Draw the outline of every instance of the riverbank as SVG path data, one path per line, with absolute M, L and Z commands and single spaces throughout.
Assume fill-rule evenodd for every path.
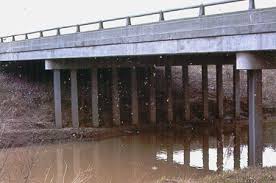
M 75 129 L 71 128 L 57 129 L 42 129 L 20 130 L 11 130 L 7 132 L 2 131 L 0 139 L 0 148 L 23 147 L 21 146 L 39 145 L 50 144 L 67 142 L 82 141 L 101 140 L 109 138 L 121 136 L 132 135 L 138 133 L 138 131 L 130 127 L 126 127 L 124 128 L 85 128 Z
M 187 179 L 177 178 L 173 179 L 169 179 L 165 177 L 162 178 L 155 183 L 275 183 L 276 181 L 276 168 L 244 168 L 246 169 L 232 171 L 224 172 L 221 173 L 208 175 L 202 178 Z

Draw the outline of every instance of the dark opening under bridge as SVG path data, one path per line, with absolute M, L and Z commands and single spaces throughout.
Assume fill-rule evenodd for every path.
M 30 61 L 45 60 L 45 69 L 53 70 L 55 109 L 55 121 L 57 129 L 62 127 L 61 92 L 61 83 L 60 74 L 61 70 L 70 70 L 72 119 L 73 128 L 79 128 L 78 89 L 77 69 L 91 69 L 92 120 L 94 127 L 99 127 L 98 88 L 99 79 L 97 73 L 97 68 L 112 68 L 112 117 L 114 126 L 121 126 L 120 115 L 120 98 L 118 88 L 118 68 L 131 68 L 131 116 L 133 125 L 139 125 L 136 67 L 145 67 L 149 69 L 150 82 L 149 93 L 149 122 L 156 125 L 156 82 L 155 71 L 157 66 L 165 66 L 167 105 L 167 120 L 170 125 L 173 121 L 173 107 L 171 73 L 171 66 L 182 66 L 183 92 L 184 101 L 183 108 L 183 123 L 191 120 L 190 107 L 188 65 L 202 65 L 202 80 L 203 120 L 209 121 L 208 94 L 208 65 L 216 65 L 217 119 L 222 121 L 224 117 L 223 95 L 223 65 L 233 65 L 234 107 L 234 120 L 240 120 L 240 70 L 247 70 L 248 74 L 249 122 L 249 165 L 258 165 L 262 155 L 262 69 L 272 69 L 276 67 L 276 8 L 255 9 L 254 0 L 249 0 L 249 10 L 215 15 L 205 15 L 205 7 L 239 1 L 239 0 L 226 1 L 146 14 L 107 20 L 72 26 L 62 27 L 23 34 L 1 37 L 0 50 L 0 61 Z M 199 9 L 199 17 L 165 21 L 166 13 L 185 10 L 188 9 Z M 140 25 L 131 25 L 132 19 L 152 15 L 159 15 L 159 21 Z M 124 20 L 127 26 L 106 29 L 104 23 Z M 98 30 L 83 32 L 83 28 L 89 25 L 98 25 Z M 63 34 L 63 30 L 74 28 L 76 32 L 69 34 Z M 54 32 L 55 35 L 47 36 L 48 32 Z

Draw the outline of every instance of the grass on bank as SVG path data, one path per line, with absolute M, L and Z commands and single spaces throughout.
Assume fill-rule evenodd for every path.
M 189 179 L 177 178 L 173 179 L 169 179 L 164 177 L 157 181 L 156 183 L 276 183 L 276 167 L 274 168 L 247 168 L 242 170 L 230 171 L 217 174 L 208 175 L 202 178 Z

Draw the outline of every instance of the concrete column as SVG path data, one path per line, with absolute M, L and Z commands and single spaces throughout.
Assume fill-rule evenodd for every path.
M 61 101 L 61 83 L 60 74 L 60 70 L 56 70 L 52 71 L 54 72 L 54 96 L 55 112 L 55 122 L 56 128 L 62 128 L 62 118 Z
M 137 74 L 136 69 L 134 66 L 131 70 L 131 110 L 132 124 L 134 125 L 138 125 L 139 121 L 138 110 L 138 99 L 137 82 Z
M 70 74 L 71 86 L 71 106 L 72 120 L 72 124 L 73 128 L 78 128 L 79 126 L 79 122 L 78 105 L 78 93 L 77 76 L 77 70 L 71 70 Z
M 118 86 L 118 71 L 116 67 L 114 65 L 112 68 L 112 115 L 113 125 L 118 126 L 120 125 L 120 102 Z
M 203 169 L 208 170 L 209 170 L 209 133 L 208 129 L 202 129 L 204 130 L 203 133 Z
M 184 164 L 189 166 L 190 164 L 190 142 L 188 141 L 186 141 L 184 145 Z
M 154 67 L 151 67 L 150 70 L 150 94 L 149 98 L 150 102 L 149 100 L 150 106 L 149 106 L 150 108 L 150 121 L 152 124 L 156 124 L 156 71 Z
M 223 139 L 223 121 L 219 121 L 218 120 L 216 129 L 217 135 L 217 171 L 222 171 L 223 169 L 223 148 L 224 144 Z
M 76 178 L 79 174 L 80 172 L 81 174 L 81 153 L 79 144 L 73 144 L 73 165 L 74 175 Z
M 173 144 L 167 144 L 167 161 L 168 163 L 173 164 Z
M 60 147 L 59 146 L 56 150 L 56 171 L 57 169 L 56 176 L 56 182 L 63 182 L 64 169 L 63 164 L 64 164 L 63 153 L 63 149 Z
M 98 75 L 97 68 L 92 68 L 91 71 L 91 83 L 92 105 L 92 122 L 94 127 L 99 127 L 99 114 L 98 97 Z
M 182 68 L 182 73 L 183 87 L 184 103 L 184 120 L 190 120 L 190 110 L 189 93 L 189 80 L 188 69 L 188 65 L 183 65 Z
M 166 65 L 165 70 L 166 84 L 167 94 L 166 92 L 167 96 L 167 113 L 168 123 L 171 124 L 172 124 L 173 120 L 173 104 L 172 87 L 171 71 L 171 67 L 170 65 Z
M 208 65 L 202 65 L 202 92 L 203 108 L 203 116 L 204 120 L 208 120 L 209 116 L 208 103 Z
M 249 10 L 251 10 L 255 9 L 255 0 L 249 0 Z
M 224 94 L 223 91 L 223 75 L 222 71 L 223 73 L 222 65 L 216 65 L 216 85 L 217 89 L 216 87 L 217 93 L 217 111 L 218 115 L 217 113 L 219 119 L 223 119 L 224 114 L 223 103 Z
M 235 122 L 234 133 L 234 169 L 240 169 L 240 152 L 241 154 L 240 149 L 240 138 L 241 130 L 239 124 L 239 122 Z
M 248 162 L 249 166 L 260 166 L 262 165 L 262 161 L 263 139 L 263 127 L 262 118 L 263 120 L 262 111 L 262 70 L 252 70 L 248 71 L 248 90 L 249 112 L 249 138 Z
M 235 69 L 235 65 L 234 64 L 233 71 L 233 80 L 234 92 L 233 90 L 234 97 L 233 102 L 234 100 L 234 114 L 236 120 L 240 119 L 240 101 L 241 103 L 240 96 L 240 71 Z

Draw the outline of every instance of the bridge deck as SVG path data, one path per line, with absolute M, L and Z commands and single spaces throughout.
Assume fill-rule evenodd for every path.
M 88 32 L 84 32 L 26 40 L 4 43 L 0 43 L 0 61 L 38 60 L 43 59 L 74 58 L 102 57 L 113 56 L 128 56 L 149 55 L 172 54 L 180 54 L 220 52 L 257 51 L 272 50 L 276 50 L 276 8 L 270 8 L 266 9 L 262 9 L 231 13 L 198 17 L 194 18 L 165 21 L 154 23 L 100 30 Z

